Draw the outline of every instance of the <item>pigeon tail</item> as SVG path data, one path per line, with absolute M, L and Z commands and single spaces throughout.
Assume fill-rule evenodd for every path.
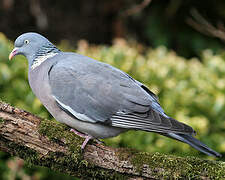
M 168 133 L 166 134 L 161 134 L 163 135 L 180 141 L 188 144 L 194 148 L 210 156 L 218 157 L 222 157 L 222 155 L 213 150 L 200 141 L 193 137 L 193 136 L 185 134 L 178 134 L 172 133 Z

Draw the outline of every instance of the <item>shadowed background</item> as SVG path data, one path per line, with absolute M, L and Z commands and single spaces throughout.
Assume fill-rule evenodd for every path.
M 155 1 L 121 0 L 106 1 L 100 0 L 55 1 L 51 0 L 42 1 L 36 0 L 25 1 L 19 0 L 1 0 L 0 6 L 0 98 L 4 101 L 45 118 L 52 118 L 32 93 L 27 81 L 27 63 L 24 57 L 18 56 L 9 63 L 8 54 L 12 49 L 15 38 L 24 32 L 33 31 L 41 33 L 63 50 L 77 52 L 108 63 L 121 69 L 148 86 L 152 91 L 158 95 L 161 104 L 167 114 L 192 126 L 197 132 L 197 137 L 212 148 L 225 155 L 225 58 L 224 47 L 225 29 L 223 23 L 225 19 L 225 2 L 221 0 L 208 2 L 202 0 L 198 1 L 185 1 L 173 0 L 169 1 L 159 0 Z M 107 145 L 118 147 L 129 147 L 144 151 L 155 152 L 185 156 L 191 155 L 211 159 L 186 145 L 152 133 L 130 131 L 117 137 L 105 140 Z M 21 159 L 11 158 L 7 153 L 0 152 L 0 179 L 75 179 L 55 172 L 51 172 L 47 169 L 35 167 L 27 167 Z

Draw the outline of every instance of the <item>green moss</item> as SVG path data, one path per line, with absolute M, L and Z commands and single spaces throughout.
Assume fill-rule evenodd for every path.
M 10 151 L 12 155 L 17 156 L 25 160 L 26 167 L 27 166 L 31 166 L 35 165 L 42 166 L 49 168 L 52 170 L 65 173 L 72 176 L 81 177 L 85 179 L 119 179 L 128 179 L 129 176 L 124 175 L 120 173 L 118 173 L 113 170 L 106 170 L 102 168 L 97 167 L 89 163 L 85 160 L 79 159 L 72 153 L 67 153 L 65 154 L 61 152 L 51 152 L 44 156 L 33 150 L 28 147 L 27 147 L 22 144 L 13 143 L 4 138 L 5 137 L 0 136 L 1 140 L 7 147 Z
M 51 153 L 47 159 L 40 165 L 47 167 L 48 167 L 53 170 L 66 173 L 70 175 L 78 177 L 82 177 L 84 179 L 107 179 L 111 180 L 116 179 L 128 179 L 129 176 L 123 175 L 125 174 L 118 173 L 113 170 L 107 170 L 93 165 L 84 160 L 76 161 L 77 162 L 73 161 L 76 159 L 70 157 L 72 156 L 67 154 L 67 155 L 60 153 Z
M 48 137 L 52 141 L 58 143 L 62 143 L 66 144 L 69 148 L 68 154 L 58 153 L 49 153 L 48 156 L 43 159 L 41 163 L 38 163 L 38 165 L 44 166 L 56 171 L 60 171 L 75 176 L 81 177 L 87 179 L 91 177 L 94 179 L 106 179 L 104 178 L 111 179 L 127 179 L 128 176 L 116 172 L 112 170 L 108 170 L 101 168 L 97 167 L 83 159 L 83 154 L 81 150 L 81 145 L 84 139 L 81 138 L 69 131 L 70 129 L 69 127 L 63 124 L 56 121 L 46 120 L 42 120 L 39 126 L 39 133 L 43 135 Z
M 48 137 L 51 141 L 58 143 L 62 143 L 67 144 L 71 152 L 74 152 L 74 154 L 78 154 L 81 153 L 81 145 L 84 139 L 81 138 L 74 134 L 75 133 L 70 132 L 70 128 L 67 126 L 63 124 L 53 120 L 42 120 L 39 126 L 39 133 L 43 135 Z
M 0 136 L 1 141 L 4 142 L 4 143 L 8 150 L 9 149 L 10 149 L 10 153 L 13 155 L 18 156 L 26 161 L 27 164 L 35 164 L 40 161 L 40 158 L 39 153 L 34 150 L 31 149 L 21 144 L 18 144 L 7 140 L 2 136 Z
M 171 178 L 171 174 L 173 174 L 173 178 L 193 178 L 202 176 L 206 176 L 213 179 L 220 179 L 225 177 L 225 164 L 220 162 L 214 161 L 202 160 L 194 157 L 182 158 L 173 156 L 163 155 L 158 153 L 152 154 L 145 152 L 139 152 L 133 149 L 128 149 L 124 148 L 120 149 L 116 152 L 120 160 L 125 160 L 130 159 L 131 162 L 140 174 L 142 174 L 142 168 L 144 164 L 149 166 L 149 168 L 153 169 L 152 174 L 155 178 Z M 70 128 L 62 124 L 55 121 L 43 120 L 40 125 L 39 129 L 39 133 L 48 137 L 52 142 L 62 143 L 66 144 L 69 148 L 69 156 L 61 153 L 52 153 L 48 155 L 49 157 L 41 165 L 46 166 L 54 170 L 67 172 L 68 174 L 83 177 L 87 175 L 87 177 L 103 178 L 108 177 L 108 179 L 118 179 L 127 178 L 129 177 L 113 171 L 97 168 L 83 159 L 81 150 L 81 146 L 83 139 L 75 135 L 69 131 Z
M 4 121 L 1 117 L 0 119 L 0 123 L 4 123 Z
M 177 179 L 182 178 L 194 178 L 202 176 L 206 176 L 210 178 L 211 179 L 221 179 L 225 178 L 225 163 L 216 161 L 203 160 L 198 158 L 190 157 L 184 158 L 173 156 L 167 155 L 163 155 L 158 153 L 152 154 L 144 152 L 140 152 L 132 155 L 131 160 L 132 164 L 136 167 L 140 174 L 142 173 L 142 168 L 144 164 L 149 166 L 149 168 L 153 169 L 152 174 L 154 177 L 159 178 L 171 178 L 171 174 L 173 174 L 173 178 Z
M 126 160 L 133 154 L 137 153 L 139 152 L 135 149 L 121 148 L 122 149 L 118 149 L 120 150 L 116 152 L 116 154 L 119 158 L 119 160 L 124 161 L 122 160 Z

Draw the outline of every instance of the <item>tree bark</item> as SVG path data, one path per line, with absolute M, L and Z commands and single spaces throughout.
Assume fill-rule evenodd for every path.
M 184 158 L 156 153 L 139 152 L 135 150 L 123 148 L 113 148 L 97 144 L 93 141 L 87 145 L 83 153 L 81 150 L 81 146 L 83 139 L 75 135 L 69 131 L 69 127 L 55 121 L 42 119 L 28 112 L 11 106 L 3 102 L 0 102 L 0 150 L 7 152 L 14 156 L 18 156 L 26 161 L 27 163 L 47 167 L 53 170 L 62 172 L 67 174 L 85 179 L 183 179 L 189 178 L 200 179 L 225 179 L 225 163 L 220 161 L 205 160 L 193 157 Z

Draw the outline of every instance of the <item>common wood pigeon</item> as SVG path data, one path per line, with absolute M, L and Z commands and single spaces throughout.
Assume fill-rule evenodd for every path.
M 73 128 L 72 131 L 85 138 L 82 148 L 83 150 L 89 139 L 96 138 L 107 138 L 116 136 L 121 133 L 132 129 L 153 132 L 181 141 L 190 145 L 196 149 L 208 155 L 219 157 L 222 156 L 198 140 L 194 138 L 195 132 L 191 127 L 172 118 L 166 115 L 161 107 L 157 98 L 147 87 L 124 72 L 107 64 L 100 62 L 86 56 L 70 52 L 62 52 L 47 39 L 38 33 L 24 33 L 17 38 L 14 44 L 15 47 L 9 55 L 9 60 L 16 55 L 23 55 L 28 59 L 29 67 L 29 72 L 28 76 L 30 86 L 35 94 L 57 121 L 64 123 Z

